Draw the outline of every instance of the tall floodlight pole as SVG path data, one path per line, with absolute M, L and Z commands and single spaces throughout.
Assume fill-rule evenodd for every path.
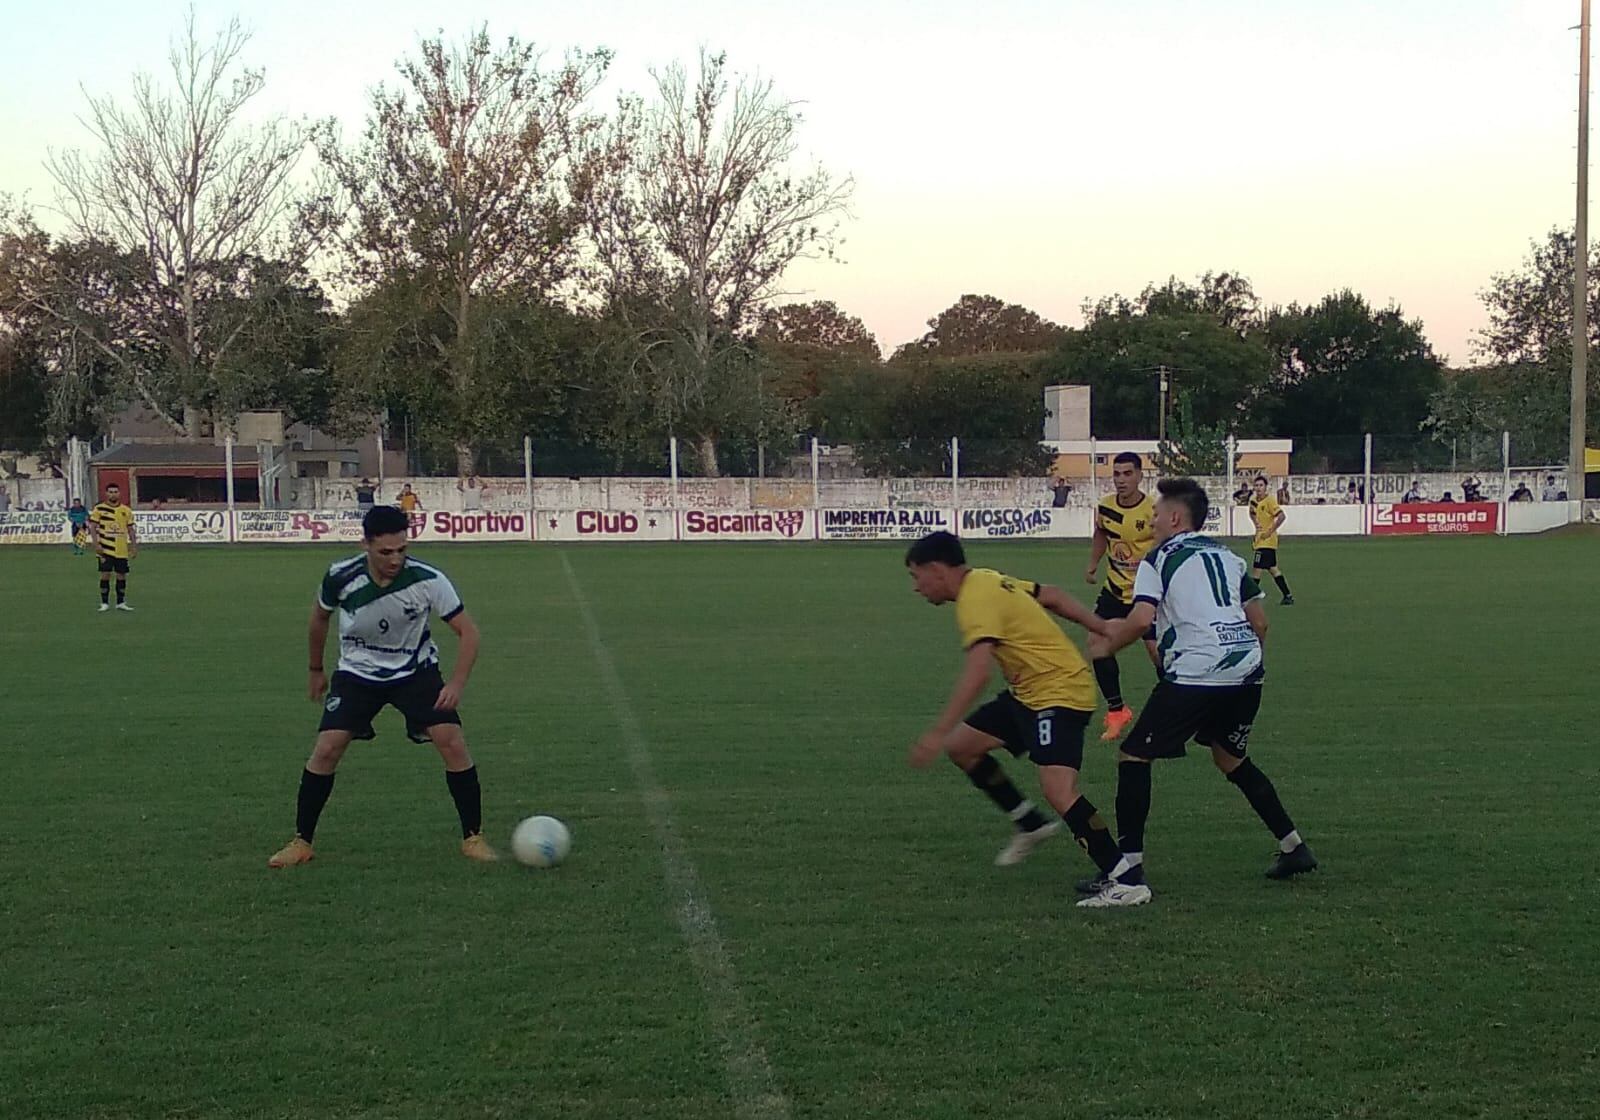
M 1587 235 L 1590 41 L 1590 0 L 1581 0 L 1579 94 L 1578 115 L 1579 119 L 1573 296 L 1574 302 L 1568 471 L 1567 486 L 1569 498 L 1581 498 L 1584 491 L 1588 337 L 1587 308 L 1587 275 L 1588 239 Z

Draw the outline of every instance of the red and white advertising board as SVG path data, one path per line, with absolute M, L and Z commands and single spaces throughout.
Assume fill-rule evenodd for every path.
M 695 510 L 679 513 L 679 539 L 687 541 L 700 540 L 815 540 L 817 531 L 815 511 L 798 509 L 763 511 L 743 510 L 735 511 Z
M 541 511 L 536 517 L 535 538 L 542 541 L 607 541 L 630 540 L 669 541 L 676 539 L 676 518 L 670 511 L 650 510 L 605 511 L 588 509 L 579 510 Z
M 818 527 L 820 538 L 826 540 L 915 540 L 935 531 L 955 532 L 955 518 L 952 510 L 942 508 L 893 507 L 862 509 L 828 509 L 820 512 Z
M 361 513 L 356 511 L 236 510 L 234 516 L 234 540 L 241 542 L 278 542 L 295 543 L 333 541 L 358 541 L 362 539 Z
M 1373 507 L 1371 532 L 1375 535 L 1427 534 L 1491 534 L 1497 531 L 1499 523 L 1499 505 L 1491 502 L 1469 503 L 1422 503 L 1378 504 Z
M 456 512 L 440 510 L 414 512 L 409 517 L 409 536 L 412 541 L 433 542 L 460 541 L 527 541 L 533 539 L 532 514 L 528 511 L 486 511 Z

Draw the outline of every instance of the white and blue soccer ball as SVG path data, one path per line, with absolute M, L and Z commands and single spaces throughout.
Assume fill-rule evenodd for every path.
M 511 848 L 514 856 L 522 865 L 543 869 L 555 867 L 565 859 L 571 848 L 571 834 L 567 827 L 555 817 L 541 815 L 526 818 L 516 826 L 511 839 Z

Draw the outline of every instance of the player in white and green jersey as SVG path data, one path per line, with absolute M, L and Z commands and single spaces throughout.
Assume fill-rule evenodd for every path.
M 285 867 L 313 859 L 312 838 L 333 784 L 336 768 L 352 739 L 374 739 L 372 719 L 390 704 L 404 715 L 408 736 L 415 742 L 431 742 L 444 760 L 447 784 L 461 820 L 463 855 L 484 863 L 498 858 L 482 836 L 481 794 L 476 768 L 465 741 L 458 708 L 479 649 L 479 633 L 451 582 L 440 569 L 408 556 L 408 515 L 394 506 L 377 506 L 363 516 L 364 552 L 330 566 L 322 581 L 310 619 L 309 696 L 324 703 L 318 737 L 301 778 L 295 838 L 269 859 L 269 867 Z M 429 625 L 435 614 L 460 637 L 455 671 L 447 683 Z M 322 661 L 331 617 L 338 613 L 339 663 L 330 685 Z
M 1091 653 L 1113 652 L 1142 637 L 1153 623 L 1161 662 L 1161 679 L 1120 748 L 1116 815 L 1124 861 L 1143 869 L 1144 831 L 1151 803 L 1151 761 L 1183 756 L 1190 739 L 1210 749 L 1215 766 L 1238 788 L 1278 841 L 1279 852 L 1266 875 L 1281 880 L 1315 869 L 1318 863 L 1286 812 L 1270 779 L 1245 754 L 1261 699 L 1264 676 L 1263 641 L 1268 628 L 1261 592 L 1241 557 L 1198 531 L 1205 524 L 1209 503 L 1204 491 L 1192 478 L 1160 481 L 1154 522 L 1158 547 L 1143 557 L 1135 578 L 1132 610 L 1126 619 L 1111 622 L 1109 637 L 1091 639 Z M 1082 904 L 1096 905 L 1108 881 L 1086 880 L 1079 888 L 1094 895 Z M 1133 879 L 1119 870 L 1118 882 L 1143 881 L 1142 873 Z

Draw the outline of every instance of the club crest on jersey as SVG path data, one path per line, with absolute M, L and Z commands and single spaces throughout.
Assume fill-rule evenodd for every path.
M 1143 531 L 1146 527 L 1146 522 L 1143 520 L 1139 520 L 1135 522 L 1136 531 Z
M 341 697 L 337 695 L 329 697 L 325 705 L 325 711 L 332 712 L 337 710 L 341 703 Z

